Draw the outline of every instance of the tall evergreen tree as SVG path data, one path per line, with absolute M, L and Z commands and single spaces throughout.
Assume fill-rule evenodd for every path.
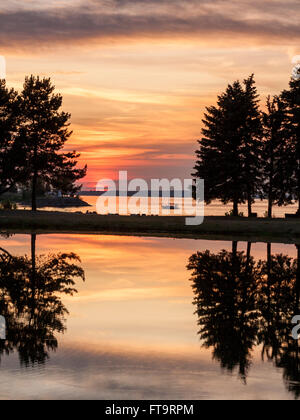
M 203 137 L 199 142 L 200 148 L 196 151 L 197 159 L 193 176 L 204 179 L 205 183 L 205 200 L 208 205 L 214 199 L 219 199 L 225 204 L 233 202 L 233 215 L 238 217 L 238 204 L 248 202 L 248 212 L 251 216 L 251 206 L 260 188 L 261 182 L 260 164 L 259 160 L 261 155 L 261 120 L 258 105 L 258 98 L 253 75 L 244 81 L 243 85 L 238 81 L 228 86 L 225 92 L 217 98 L 217 106 L 208 107 L 203 121 L 204 127 L 202 131 Z
M 260 160 L 262 148 L 262 130 L 261 113 L 259 109 L 259 96 L 255 84 L 254 75 L 251 75 L 249 78 L 244 80 L 244 100 L 240 111 L 242 120 L 241 135 L 241 146 L 240 150 L 241 154 L 242 170 L 242 175 L 244 179 L 244 185 L 248 207 L 248 216 L 252 215 L 252 205 L 256 196 L 260 190 L 262 177 Z
M 298 203 L 298 214 L 300 214 L 300 80 L 297 81 L 292 79 L 290 82 L 290 88 L 282 92 L 281 99 L 285 105 L 287 116 L 285 131 L 287 142 L 287 151 L 286 158 L 288 167 L 290 170 L 290 174 L 289 181 L 285 187 L 284 191 L 288 196 L 292 196 Z
M 26 148 L 26 164 L 29 169 L 32 188 L 32 210 L 36 211 L 36 193 L 38 180 L 55 186 L 60 178 L 65 177 L 73 184 L 78 180 L 85 176 L 87 167 L 76 169 L 77 159 L 80 155 L 75 152 L 64 153 L 63 149 L 66 142 L 70 137 L 72 133 L 69 129 L 70 114 L 64 112 L 60 110 L 62 103 L 62 96 L 58 94 L 54 94 L 55 87 L 48 78 L 42 79 L 32 76 L 26 78 L 23 90 L 19 97 L 19 105 L 22 117 L 19 134 Z
M 24 166 L 24 159 L 23 146 L 17 137 L 19 117 L 19 111 L 17 105 L 17 92 L 13 89 L 8 89 L 5 80 L 0 80 L 0 195 L 13 189 L 18 182 L 23 182 L 26 178 L 26 169 Z
M 285 133 L 286 114 L 285 109 L 285 105 L 280 98 L 276 96 L 272 98 L 269 96 L 267 100 L 266 112 L 263 112 L 264 144 L 263 155 L 263 173 L 264 177 L 263 192 L 263 196 L 268 198 L 268 217 L 272 218 L 272 208 L 275 203 L 280 205 L 292 203 L 292 197 L 286 194 L 285 191 L 291 189 L 286 185 L 291 181 L 290 172 L 290 165 L 288 164 L 289 154 L 289 147 Z

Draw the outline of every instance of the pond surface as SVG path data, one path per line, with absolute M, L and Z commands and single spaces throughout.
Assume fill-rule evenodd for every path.
M 140 238 L 118 236 L 69 235 L 15 235 L 0 238 L 0 314 L 6 318 L 6 340 L 0 340 L 0 399 L 256 399 L 294 399 L 300 396 L 300 358 L 298 342 L 292 338 L 292 317 L 299 312 L 299 286 L 298 251 L 295 245 L 234 243 L 199 240 Z

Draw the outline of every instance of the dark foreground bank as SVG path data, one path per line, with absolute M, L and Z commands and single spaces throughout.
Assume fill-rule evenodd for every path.
M 300 219 L 267 219 L 261 218 L 255 219 L 224 217 L 206 217 L 204 223 L 198 226 L 185 226 L 185 217 L 169 216 L 104 216 L 93 214 L 81 214 L 39 211 L 35 212 L 15 210 L 17 211 L 0 211 L 0 230 L 28 233 L 32 231 L 54 233 L 60 232 L 65 233 L 89 233 L 149 236 L 157 236 L 191 238 L 225 239 L 230 240 L 235 239 L 268 242 L 300 243 Z

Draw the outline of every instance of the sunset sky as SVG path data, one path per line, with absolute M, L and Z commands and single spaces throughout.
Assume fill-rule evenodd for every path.
M 84 187 L 93 187 L 100 178 L 116 178 L 119 170 L 129 170 L 129 178 L 136 177 L 150 178 L 157 177 L 189 177 L 194 163 L 194 152 L 202 127 L 201 121 L 205 107 L 214 103 L 217 95 L 223 91 L 228 83 L 255 73 L 258 87 L 264 104 L 267 95 L 277 93 L 287 87 L 292 68 L 291 59 L 300 52 L 299 0 L 217 0 L 213 2 L 205 0 L 49 0 L 7 0 L 0 5 L 0 54 L 7 59 L 7 80 L 9 85 L 21 90 L 25 75 L 32 74 L 51 77 L 57 88 L 64 95 L 64 109 L 72 114 L 72 127 L 74 134 L 68 146 L 82 152 L 81 163 L 88 163 L 89 170 Z

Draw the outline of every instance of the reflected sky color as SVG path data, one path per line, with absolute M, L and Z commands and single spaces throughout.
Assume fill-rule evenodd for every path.
M 61 297 L 69 312 L 66 333 L 58 337 L 58 350 L 50 355 L 50 360 L 43 366 L 20 370 L 16 354 L 1 358 L 0 397 L 43 398 L 186 398 L 293 398 L 284 387 L 281 370 L 261 361 L 260 349 L 255 347 L 253 364 L 246 387 L 235 374 L 230 375 L 221 370 L 218 363 L 211 361 L 211 349 L 202 349 L 197 334 L 197 320 L 192 303 L 193 295 L 186 266 L 191 253 L 208 249 L 215 254 L 225 248 L 231 250 L 231 243 L 200 240 L 180 240 L 115 236 L 75 235 L 39 235 L 37 239 L 37 254 L 65 252 L 74 252 L 80 256 L 86 276 L 86 282 L 76 284 L 79 293 L 73 297 Z M 1 238 L 1 246 L 15 255 L 30 254 L 30 236 L 16 235 L 8 239 Z M 273 244 L 272 253 L 283 253 L 296 257 L 296 248 L 292 245 Z M 252 244 L 252 254 L 255 259 L 266 258 L 266 244 Z M 246 243 L 239 243 L 239 250 L 246 250 Z

